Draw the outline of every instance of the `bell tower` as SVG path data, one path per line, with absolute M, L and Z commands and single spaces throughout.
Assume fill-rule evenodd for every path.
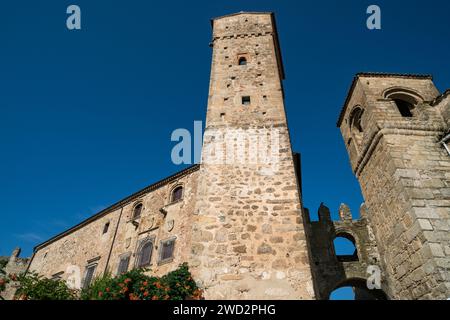
M 274 15 L 270 13 L 251 13 L 228 14 L 212 20 L 213 34 L 211 45 L 213 50 L 206 126 L 205 130 L 196 207 L 192 233 L 191 267 L 194 276 L 206 290 L 206 299 L 314 299 L 309 257 L 305 238 L 299 182 L 296 174 L 284 107 L 284 97 L 282 82 L 284 74 Z
M 448 134 L 450 101 L 449 92 L 440 95 L 433 83 L 431 76 L 364 73 L 356 75 L 337 124 L 340 129 L 346 145 L 352 168 L 359 182 L 368 210 L 367 216 L 368 222 L 374 232 L 381 259 L 380 264 L 382 272 L 382 288 L 391 299 L 446 299 L 450 297 L 450 161 L 450 157 L 441 140 Z

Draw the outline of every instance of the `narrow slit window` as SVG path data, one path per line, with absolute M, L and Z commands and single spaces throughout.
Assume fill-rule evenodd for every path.
M 108 232 L 110 224 L 110 222 L 107 222 L 104 226 L 103 230 L 103 234 L 106 234 Z

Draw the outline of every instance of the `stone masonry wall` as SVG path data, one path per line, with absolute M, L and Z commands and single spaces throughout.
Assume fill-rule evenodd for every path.
M 346 112 L 341 125 L 341 131 L 348 148 L 352 166 L 359 181 L 367 205 L 370 209 L 369 222 L 374 231 L 388 285 L 387 294 L 394 299 L 447 299 L 450 295 L 450 158 L 438 141 L 447 128 L 441 109 L 448 110 L 449 106 L 437 107 L 429 104 L 439 95 L 430 77 L 404 76 L 363 75 L 358 78 L 353 94 L 348 101 Z M 409 118 L 402 117 L 393 101 L 383 96 L 388 89 L 408 92 L 417 97 L 418 103 L 413 110 L 413 116 Z M 353 106 L 361 105 L 364 109 L 362 120 L 363 133 L 359 133 L 350 127 L 350 117 Z M 359 135 L 360 139 L 354 138 Z
M 378 266 L 380 259 L 376 243 L 375 238 L 367 220 L 368 211 L 367 207 L 363 204 L 360 209 L 360 219 L 353 220 L 351 212 L 347 205 L 341 204 L 339 211 L 340 220 L 336 221 L 332 221 L 329 209 L 325 206 L 321 205 L 318 212 L 319 221 L 309 221 L 309 212 L 305 208 L 305 217 L 307 221 L 307 238 L 311 248 L 312 256 L 312 266 L 313 276 L 317 299 L 324 300 L 329 299 L 331 292 L 342 286 L 352 286 L 356 289 L 363 289 L 366 293 L 364 299 L 371 299 L 386 298 L 378 289 L 368 290 L 366 286 L 367 278 L 369 277 L 368 266 Z M 334 247 L 334 240 L 338 237 L 345 238 L 352 242 L 356 249 L 356 254 L 348 256 L 338 256 Z M 381 282 L 381 291 L 386 292 L 387 283 Z M 361 288 L 357 287 L 359 283 L 363 284 Z
M 294 169 L 293 159 L 283 102 L 282 69 L 273 15 L 264 13 L 242 13 L 213 20 L 213 54 L 207 120 L 203 150 L 203 160 L 200 171 L 195 220 L 193 226 L 191 263 L 194 276 L 206 290 L 206 298 L 213 299 L 313 299 L 314 295 L 301 210 L 299 188 Z M 274 155 L 277 160 L 270 163 L 249 160 L 262 148 L 251 149 L 249 140 L 241 141 L 226 138 L 227 134 L 238 130 L 251 131 L 260 136 L 275 132 L 279 134 L 276 145 L 271 142 L 268 149 L 275 147 Z M 229 156 L 230 149 L 218 142 L 224 135 L 223 141 L 231 143 L 232 148 L 243 150 L 244 161 L 225 163 L 208 161 L 211 154 Z M 242 96 L 250 96 L 251 102 L 247 105 L 242 103 Z M 238 65 L 239 57 L 247 58 L 247 65 Z

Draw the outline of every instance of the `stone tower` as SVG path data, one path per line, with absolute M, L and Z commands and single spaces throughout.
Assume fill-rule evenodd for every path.
M 381 260 L 382 280 L 382 288 L 390 299 L 447 299 L 450 294 L 450 157 L 442 142 L 443 137 L 448 135 L 450 102 L 449 92 L 440 95 L 430 76 L 363 73 L 356 75 L 338 122 L 349 155 L 352 168 L 359 182 L 368 210 L 367 216 L 368 222 L 374 233 Z
M 195 216 L 193 223 L 191 259 L 190 263 L 194 276 L 206 290 L 206 299 L 310 299 L 314 298 L 309 259 L 301 213 L 302 209 L 299 181 L 296 174 L 284 107 L 282 82 L 284 74 L 274 17 L 272 13 L 239 13 L 212 19 L 213 37 L 211 44 L 213 51 L 206 126 L 205 130 Z

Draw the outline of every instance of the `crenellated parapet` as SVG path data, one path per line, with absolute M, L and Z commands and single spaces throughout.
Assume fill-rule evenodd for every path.
M 319 221 L 311 221 L 309 216 L 308 209 L 305 209 L 305 216 L 307 236 L 310 250 L 315 288 L 319 299 L 328 299 L 331 292 L 336 289 L 343 286 L 353 286 L 357 295 L 362 299 L 384 298 L 380 290 L 375 290 L 367 293 L 365 284 L 367 279 L 370 275 L 368 272 L 368 266 L 377 266 L 380 260 L 375 239 L 367 222 L 367 208 L 363 203 L 360 208 L 360 219 L 353 219 L 350 208 L 345 204 L 341 204 L 339 211 L 339 220 L 335 221 L 332 220 L 329 208 L 322 203 L 318 210 Z M 344 255 L 338 255 L 334 246 L 334 240 L 339 237 L 344 238 L 352 242 L 355 248 L 354 254 Z

